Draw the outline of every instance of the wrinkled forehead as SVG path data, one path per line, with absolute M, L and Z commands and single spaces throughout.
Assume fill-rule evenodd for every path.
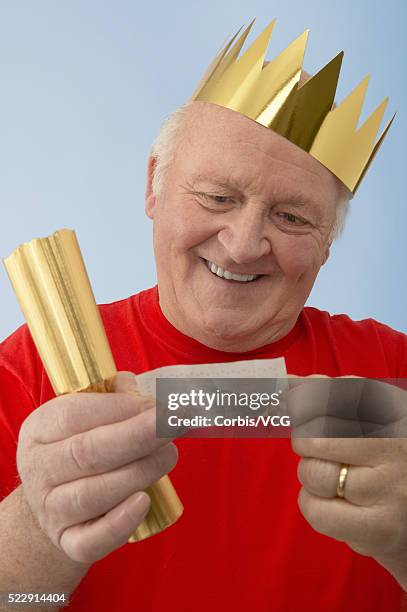
M 218 173 L 226 172 L 231 175 L 254 174 L 262 176 L 266 179 L 276 177 L 281 181 L 297 185 L 300 182 L 304 189 L 317 189 L 326 196 L 335 197 L 341 196 L 342 184 L 334 175 L 315 159 L 288 140 L 245 116 L 226 108 L 210 103 L 195 101 L 187 107 L 178 135 L 176 157 L 181 163 L 186 172 L 192 174 L 203 171 Z

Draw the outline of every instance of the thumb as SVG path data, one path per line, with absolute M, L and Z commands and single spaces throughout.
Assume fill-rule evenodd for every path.
M 299 386 L 306 385 L 306 384 L 315 383 L 315 378 L 322 379 L 327 379 L 331 378 L 322 374 L 313 374 L 306 376 L 300 376 L 288 374 L 287 376 L 288 382 L 288 390 L 294 389 Z
M 115 378 L 113 390 L 117 393 L 124 393 L 133 395 L 138 400 L 138 406 L 139 412 L 143 412 L 156 406 L 155 399 L 151 396 L 142 394 L 137 384 L 136 375 L 129 371 L 122 371 L 117 373 Z
M 113 388 L 114 392 L 121 393 L 130 393 L 134 394 L 141 395 L 137 383 L 135 374 L 129 371 L 121 371 L 117 373 L 115 378 Z

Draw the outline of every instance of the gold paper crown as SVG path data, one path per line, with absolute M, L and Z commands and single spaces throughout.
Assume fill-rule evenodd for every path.
M 377 133 L 388 102 L 386 97 L 359 129 L 358 123 L 369 79 L 368 75 L 340 105 L 332 109 L 343 56 L 342 51 L 316 74 L 303 84 L 299 85 L 308 33 L 308 29 L 295 40 L 271 62 L 265 63 L 265 55 L 274 26 L 275 19 L 238 59 L 240 51 L 255 20 L 238 37 L 240 29 L 215 57 L 193 95 L 192 100 L 210 102 L 239 112 L 283 136 L 318 160 L 344 183 L 351 192 L 355 192 L 389 129 L 395 115 L 391 119 L 376 142 Z

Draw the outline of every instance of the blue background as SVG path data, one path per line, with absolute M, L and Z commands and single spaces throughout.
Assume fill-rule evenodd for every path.
M 226 37 L 256 15 L 255 36 L 276 16 L 278 20 L 267 58 L 271 58 L 306 28 L 311 30 L 304 68 L 313 73 L 342 49 L 346 52 L 338 94 L 339 102 L 370 71 L 372 76 L 362 119 L 387 95 L 391 97 L 386 119 L 397 109 L 397 119 L 351 206 L 351 214 L 343 237 L 334 245 L 329 262 L 323 267 L 308 303 L 331 312 L 344 312 L 356 319 L 371 317 L 407 332 L 407 292 L 405 279 L 407 208 L 405 199 L 406 87 L 406 2 L 393 0 L 290 1 L 207 0 L 204 4 L 191 2 L 81 1 L 22 0 L 0 4 L 0 66 L 1 78 L 0 117 L 0 256 L 5 257 L 20 243 L 65 227 L 76 229 L 98 303 L 126 297 L 155 283 L 150 221 L 143 215 L 145 168 L 150 146 L 164 117 L 189 98 L 205 69 Z M 23 320 L 4 268 L 0 270 L 0 338 L 7 336 Z

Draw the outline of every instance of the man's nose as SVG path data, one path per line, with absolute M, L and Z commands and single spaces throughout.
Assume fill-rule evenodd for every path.
M 271 243 L 265 233 L 265 223 L 264 212 L 260 210 L 255 210 L 247 208 L 246 210 L 235 211 L 234 215 L 228 219 L 228 225 L 218 232 L 218 239 L 234 261 L 239 264 L 250 263 L 256 261 L 271 252 Z

